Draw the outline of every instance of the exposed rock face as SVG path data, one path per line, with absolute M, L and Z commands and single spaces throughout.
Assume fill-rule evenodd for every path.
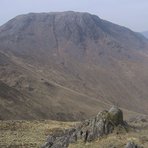
M 98 138 L 104 136 L 102 135 L 107 135 L 113 132 L 114 129 L 120 125 L 122 127 L 126 129 L 127 129 L 127 126 L 123 120 L 123 115 L 122 111 L 118 108 L 116 107 L 112 107 L 109 111 L 105 110 L 101 112 L 99 112 L 97 116 L 91 119 L 87 120 L 86 120 L 79 125 L 78 127 L 68 130 L 67 130 L 61 135 L 57 135 L 49 136 L 47 140 L 47 141 L 42 148 L 56 148 L 54 147 L 61 148 L 68 147 L 69 143 L 73 143 L 77 141 L 79 139 L 83 140 L 85 142 L 90 142 Z

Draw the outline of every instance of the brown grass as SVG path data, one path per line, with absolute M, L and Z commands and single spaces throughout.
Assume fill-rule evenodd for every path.
M 42 121 L 0 121 L 0 148 L 10 147 L 15 148 L 36 148 L 41 146 L 45 141 L 48 135 L 54 131 L 54 130 L 61 129 L 65 129 L 70 127 L 75 123 L 69 122 L 65 122 L 49 121 L 46 120 Z

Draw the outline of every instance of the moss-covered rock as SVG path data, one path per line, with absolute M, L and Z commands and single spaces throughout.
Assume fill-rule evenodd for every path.
M 114 106 L 109 110 L 109 117 L 112 122 L 117 126 L 120 124 L 122 125 L 124 123 L 123 120 L 123 114 L 122 109 L 121 111 L 118 107 Z

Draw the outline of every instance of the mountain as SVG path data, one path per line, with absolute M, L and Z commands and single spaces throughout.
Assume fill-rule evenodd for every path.
M 144 35 L 147 39 L 148 37 L 148 31 L 146 31 L 141 33 Z
M 113 104 L 117 104 L 129 113 L 137 113 L 148 114 L 148 110 L 147 106 L 148 102 L 148 81 L 147 77 L 148 73 L 148 69 L 147 65 L 148 61 L 148 41 L 140 34 L 132 31 L 126 28 L 101 19 L 98 16 L 87 13 L 82 13 L 69 11 L 67 12 L 38 13 L 32 13 L 18 16 L 8 22 L 0 27 L 0 102 L 0 119 L 46 119 L 48 118 L 56 120 L 76 120 L 86 118 L 96 114 L 100 110 Z

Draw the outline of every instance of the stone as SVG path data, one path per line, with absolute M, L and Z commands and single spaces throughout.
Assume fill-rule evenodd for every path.
M 123 124 L 123 113 L 117 106 L 113 106 L 109 111 L 109 117 L 112 122 L 117 126 L 120 124 Z
M 69 143 L 75 143 L 77 141 L 78 137 L 76 133 L 74 133 L 70 136 Z
M 124 147 L 127 148 L 142 148 L 142 147 L 137 145 L 133 142 L 128 142 L 126 146 Z

